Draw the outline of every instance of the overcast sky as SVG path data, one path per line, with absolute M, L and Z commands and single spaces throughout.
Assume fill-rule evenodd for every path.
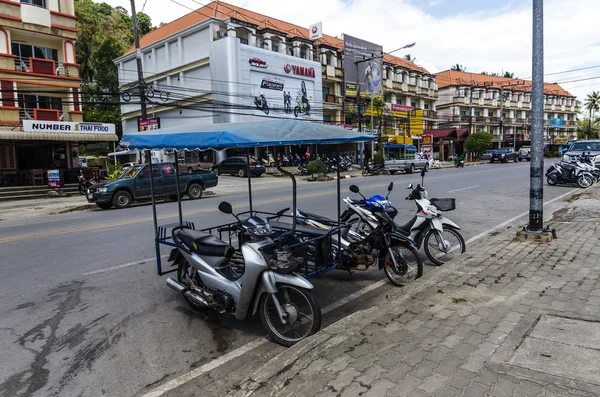
M 324 33 L 338 37 L 344 33 L 383 45 L 386 52 L 412 42 L 418 43 L 410 51 L 417 63 L 433 73 L 448 69 L 457 62 L 466 66 L 468 71 L 476 73 L 509 71 L 522 78 L 531 78 L 531 54 L 532 0 L 278 0 L 229 0 L 228 3 L 306 27 L 315 22 L 322 22 Z M 558 83 L 582 100 L 591 90 L 600 90 L 600 29 L 598 25 L 598 0 L 545 0 L 545 81 Z M 136 0 L 136 7 L 150 15 L 154 24 L 171 21 L 192 11 L 208 3 L 202 0 Z M 130 0 L 104 0 L 109 4 L 130 9 Z M 568 73 L 550 74 L 594 66 L 593 68 Z M 400 52 L 395 54 L 401 56 L 406 53 Z

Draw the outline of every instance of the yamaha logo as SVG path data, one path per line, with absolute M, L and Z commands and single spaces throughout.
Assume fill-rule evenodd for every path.
M 314 78 L 316 77 L 316 73 L 314 68 L 310 67 L 304 67 L 295 65 L 285 64 L 284 67 L 284 71 L 287 73 L 292 73 L 295 75 Z
M 284 70 L 286 73 L 290 73 L 292 70 L 292 66 L 289 64 L 285 64 L 284 69 Z
M 312 29 L 312 33 L 315 34 L 318 32 L 318 28 L 317 26 L 313 26 Z

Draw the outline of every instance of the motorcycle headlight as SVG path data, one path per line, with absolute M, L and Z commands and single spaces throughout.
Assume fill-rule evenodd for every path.
M 569 162 L 570 160 L 569 156 L 566 154 L 564 155 L 563 156 L 561 160 L 564 162 Z
M 249 228 L 248 231 L 251 234 L 259 236 L 263 236 L 270 235 L 272 232 L 271 226 L 269 224 L 266 224 L 262 225 L 258 225 L 252 228 Z
M 107 192 L 107 188 L 106 187 L 102 187 L 97 189 L 97 193 L 101 193 L 99 194 L 105 193 Z

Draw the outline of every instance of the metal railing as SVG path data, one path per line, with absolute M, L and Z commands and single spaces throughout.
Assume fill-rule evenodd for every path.
M 324 94 L 323 97 L 323 101 L 324 103 L 333 104 L 343 104 L 343 97 L 338 96 L 331 94 Z
M 20 121 L 29 120 L 40 120 L 39 115 L 36 118 L 36 109 L 32 108 L 20 108 L 19 113 Z M 62 110 L 57 110 L 58 114 L 57 116 L 58 120 L 49 120 L 52 121 L 72 121 L 70 114 L 65 114 Z M 38 112 L 41 111 L 48 111 L 48 113 L 56 111 L 53 109 L 47 109 L 37 108 Z
M 14 60 L 15 70 L 21 72 L 42 74 L 52 76 L 69 76 L 67 67 L 65 68 L 64 64 L 57 61 L 47 59 L 30 57 L 16 57 Z

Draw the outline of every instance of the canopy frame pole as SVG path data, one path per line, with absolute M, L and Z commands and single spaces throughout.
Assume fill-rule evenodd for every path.
M 246 150 L 246 159 L 247 163 L 246 166 L 247 170 L 246 171 L 248 183 L 249 204 L 250 216 L 254 215 L 253 214 L 253 213 L 252 190 L 250 166 L 250 150 L 248 147 Z
M 338 243 L 337 256 L 337 264 L 341 263 L 341 249 L 342 245 L 341 236 L 341 189 L 340 166 L 341 164 L 340 159 L 339 146 L 338 144 L 337 151 L 337 209 L 338 233 L 338 238 L 337 245 Z
M 296 215 L 297 207 L 297 191 L 296 180 L 293 174 L 281 168 L 279 161 L 275 158 L 275 166 L 277 170 L 281 172 L 281 173 L 290 177 L 292 181 L 292 226 L 291 230 L 282 234 L 282 235 L 290 235 L 295 233 L 296 229 L 297 219 Z
M 178 151 L 174 149 L 175 158 L 174 165 L 175 163 L 176 181 L 176 185 L 177 201 L 178 205 L 179 225 L 183 227 L 182 207 L 181 203 L 182 197 L 180 190 L 180 182 L 178 160 Z
M 154 187 L 153 168 L 152 160 L 151 151 L 147 149 L 146 153 L 150 174 L 150 180 L 151 200 L 152 204 L 153 220 L 155 240 L 155 250 L 156 254 L 157 268 L 159 276 L 163 276 L 162 268 L 160 250 L 158 231 L 158 227 L 156 205 L 155 191 Z

